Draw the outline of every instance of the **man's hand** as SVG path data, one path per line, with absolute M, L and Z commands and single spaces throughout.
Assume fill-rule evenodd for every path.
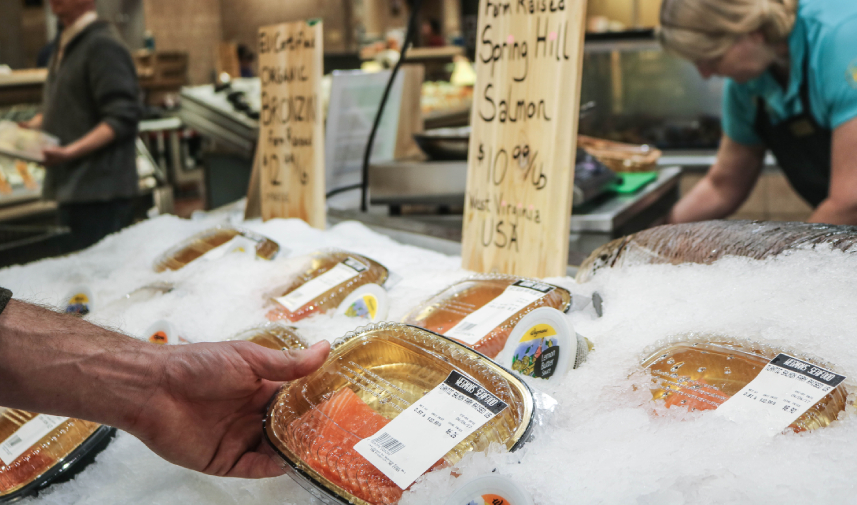
M 0 405 L 36 412 L 84 419 L 117 427 L 137 437 L 156 453 L 170 462 L 208 474 L 249 478 L 278 476 L 284 472 L 262 449 L 262 422 L 268 402 L 283 382 L 305 376 L 320 367 L 329 354 L 329 343 L 322 342 L 305 351 L 276 351 L 248 342 L 205 343 L 176 346 L 158 346 L 122 335 L 67 314 L 58 313 L 13 299 L 0 316 Z
M 139 407 L 139 413 L 125 429 L 136 436 L 158 455 L 175 464 L 212 475 L 246 478 L 263 478 L 281 475 L 285 472 L 269 455 L 262 440 L 262 423 L 267 403 L 284 382 L 302 377 L 316 370 L 326 360 L 330 348 L 328 342 L 321 342 L 306 351 L 275 351 L 247 342 L 212 343 L 165 348 L 160 376 L 152 377 L 152 396 Z
M 61 147 L 52 147 L 43 149 L 43 153 L 44 161 L 42 162 L 44 166 L 49 167 L 65 163 L 73 160 L 77 158 L 76 153 L 68 146 L 63 146 Z

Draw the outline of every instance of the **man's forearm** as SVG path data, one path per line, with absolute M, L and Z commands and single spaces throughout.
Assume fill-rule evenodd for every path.
M 134 423 L 141 407 L 148 399 L 162 375 L 160 355 L 163 349 L 91 324 L 74 316 L 59 313 L 12 299 L 0 317 L 0 405 L 42 413 L 81 418 L 124 428 Z
M 84 136 L 67 146 L 70 151 L 73 158 L 78 158 L 83 157 L 106 146 L 115 140 L 116 135 L 112 127 L 105 122 L 101 122 Z

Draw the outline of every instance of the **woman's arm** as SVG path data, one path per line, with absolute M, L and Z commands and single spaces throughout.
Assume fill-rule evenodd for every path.
M 145 343 L 89 323 L 74 316 L 59 313 L 12 299 L 0 316 L 0 405 L 41 413 L 80 418 L 114 426 L 131 433 L 164 459 L 187 468 L 214 475 L 257 478 L 281 475 L 284 471 L 265 453 L 262 441 L 262 422 L 267 402 L 283 383 L 307 375 L 319 367 L 327 357 L 329 345 L 323 342 L 306 351 L 275 351 L 247 342 L 161 346 Z
M 668 222 L 675 223 L 692 222 L 726 217 L 735 212 L 746 199 L 757 181 L 764 162 L 765 148 L 761 146 L 750 146 L 739 143 L 724 135 L 717 155 L 717 159 L 704 178 L 685 196 L 677 203 L 668 216 Z
M 831 165 L 831 180 L 828 198 L 821 203 L 810 218 L 808 222 L 835 224 L 844 224 L 857 225 L 857 117 L 834 129 L 833 133 Z

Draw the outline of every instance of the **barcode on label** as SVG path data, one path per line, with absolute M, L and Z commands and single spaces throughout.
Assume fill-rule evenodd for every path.
M 460 331 L 465 332 L 470 330 L 478 326 L 478 323 L 464 323 L 466 324 L 461 324 L 457 329 Z
M 15 435 L 14 435 L 8 439 L 8 446 L 11 447 L 16 445 L 22 442 L 22 440 L 19 436 Z
M 398 440 L 394 438 L 388 433 L 382 433 L 378 438 L 373 440 L 372 442 L 377 445 L 381 448 L 388 454 L 394 454 L 398 452 L 406 446 Z

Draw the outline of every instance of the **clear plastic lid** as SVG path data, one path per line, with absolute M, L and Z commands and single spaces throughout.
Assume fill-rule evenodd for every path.
M 756 378 L 769 362 L 782 352 L 793 355 L 821 367 L 833 368 L 821 360 L 790 350 L 778 349 L 759 343 L 711 336 L 703 338 L 693 337 L 672 342 L 649 351 L 641 364 L 651 375 L 651 392 L 655 401 L 663 401 L 667 407 L 679 407 L 691 410 L 714 410 Z M 846 407 L 847 391 L 844 384 L 840 384 L 791 424 L 790 428 L 796 431 L 812 430 L 829 426 Z
M 218 226 L 197 234 L 187 239 L 164 253 L 154 262 L 153 269 L 157 272 L 162 272 L 168 270 L 179 270 L 191 262 L 207 254 L 211 254 L 214 250 L 220 247 L 228 247 L 228 243 L 240 236 L 255 246 L 256 256 L 263 259 L 270 260 L 277 256 L 280 246 L 272 240 L 256 233 L 245 229 L 227 226 Z M 242 246 L 236 246 L 238 250 Z M 223 253 L 228 254 L 229 250 Z
M 473 276 L 455 283 L 422 303 L 403 318 L 402 322 L 424 328 L 442 334 L 447 334 L 467 317 L 486 306 L 506 292 L 509 288 L 517 283 L 526 282 L 548 287 L 549 291 L 533 296 L 533 301 L 523 306 L 483 332 L 478 341 L 471 345 L 474 349 L 492 358 L 497 356 L 503 349 L 512 330 L 525 315 L 539 307 L 551 307 L 565 312 L 569 309 L 571 302 L 571 294 L 566 289 L 536 280 L 513 276 L 489 274 Z
M 104 448 L 115 429 L 87 421 L 38 414 L 20 410 L 0 407 L 0 503 L 11 502 L 42 488 L 57 477 L 79 470 L 87 461 L 87 456 Z
M 467 376 L 508 405 L 479 429 L 459 442 L 433 468 L 457 463 L 467 452 L 485 450 L 494 442 L 513 450 L 526 441 L 534 421 L 534 400 L 529 388 L 519 379 L 486 357 L 454 341 L 419 328 L 395 323 L 381 323 L 356 330 L 335 342 L 330 358 L 319 370 L 308 376 L 285 385 L 272 400 L 265 422 L 265 435 L 295 479 L 306 488 L 329 503 L 392 504 L 400 500 L 403 490 L 353 448 L 357 443 L 375 434 L 397 416 L 444 382 L 453 371 Z
M 314 314 L 337 309 L 347 297 L 358 288 L 370 283 L 382 284 L 387 280 L 389 273 L 386 267 L 373 260 L 357 254 L 339 250 L 325 250 L 312 254 L 303 272 L 297 275 L 286 285 L 268 294 L 273 307 L 267 314 L 268 319 L 274 321 L 283 319 L 295 322 Z

